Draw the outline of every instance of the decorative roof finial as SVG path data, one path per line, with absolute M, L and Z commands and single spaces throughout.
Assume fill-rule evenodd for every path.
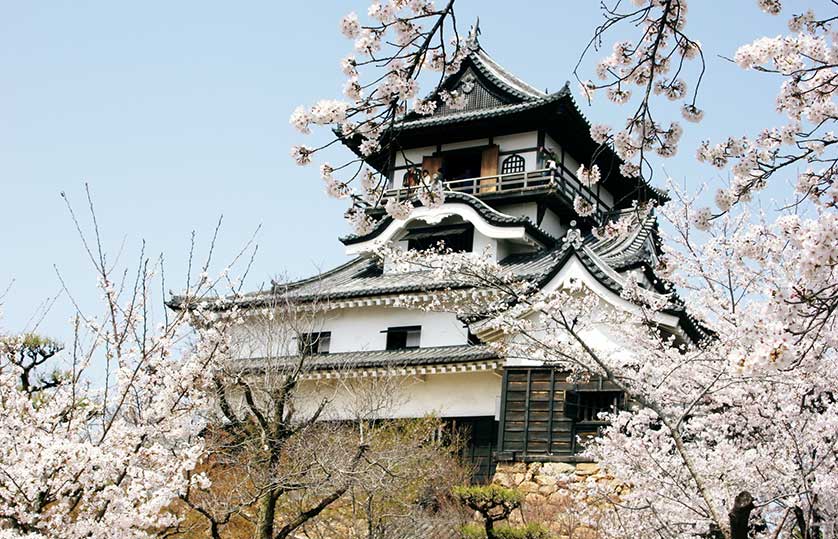
M 478 37 L 481 33 L 479 25 L 479 18 L 478 16 L 475 22 L 470 28 L 467 39 L 467 43 L 470 48 L 475 49 L 479 48 Z
M 576 221 L 572 220 L 570 223 L 570 227 L 567 231 L 565 235 L 562 239 L 562 242 L 571 246 L 575 249 L 581 249 L 584 242 L 582 235 L 580 230 L 576 228 Z

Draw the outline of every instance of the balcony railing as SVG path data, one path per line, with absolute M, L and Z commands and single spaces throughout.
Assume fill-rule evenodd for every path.
M 503 194 L 518 194 L 530 191 L 545 190 L 552 189 L 565 195 L 572 202 L 578 195 L 594 207 L 594 216 L 599 220 L 610 210 L 609 206 L 592 190 L 584 186 L 570 170 L 561 167 L 554 169 L 544 169 L 452 180 L 444 180 L 447 190 L 465 193 L 479 197 L 483 196 Z M 411 198 L 420 187 L 410 186 L 388 189 L 385 193 L 386 198 L 394 197 L 399 201 Z

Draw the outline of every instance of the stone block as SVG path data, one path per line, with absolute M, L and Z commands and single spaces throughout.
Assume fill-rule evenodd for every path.
M 580 476 L 589 476 L 595 474 L 601 470 L 598 464 L 592 463 L 577 463 L 575 473 Z
M 512 479 L 509 474 L 502 472 L 496 472 L 493 479 L 493 482 L 498 484 L 504 487 L 508 487 L 512 486 Z
M 525 481 L 518 485 L 518 490 L 524 493 L 530 493 L 537 492 L 539 488 L 539 485 L 533 482 L 529 481 Z
M 524 500 L 526 504 L 536 505 L 543 502 L 543 496 L 538 493 L 533 492 L 526 495 Z
M 549 475 L 555 477 L 561 475 L 575 472 L 576 468 L 573 464 L 565 463 L 546 463 L 542 466 L 541 473 L 543 475 Z

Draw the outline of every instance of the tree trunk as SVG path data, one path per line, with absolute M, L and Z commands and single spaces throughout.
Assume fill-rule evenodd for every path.
M 751 512 L 754 508 L 753 498 L 748 491 L 743 491 L 734 499 L 734 504 L 729 513 L 731 539 L 748 539 L 749 525 L 749 520 Z
M 484 520 L 484 525 L 487 539 L 496 539 L 493 527 L 494 521 L 487 516 Z
M 272 489 L 262 497 L 260 505 L 259 518 L 256 536 L 255 539 L 273 539 L 277 503 L 279 495 L 277 489 Z

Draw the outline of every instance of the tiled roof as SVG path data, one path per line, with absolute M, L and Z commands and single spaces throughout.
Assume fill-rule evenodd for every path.
M 611 267 L 618 271 L 635 267 L 642 263 L 653 264 L 656 256 L 650 249 L 656 249 L 659 241 L 657 234 L 657 220 L 651 212 L 632 232 L 624 237 L 600 241 L 591 246 L 592 250 L 605 262 Z M 635 210 L 626 210 L 621 214 L 625 214 Z
M 555 246 L 530 253 L 509 255 L 499 265 L 518 277 L 540 286 L 546 284 L 565 264 L 572 256 L 576 256 L 594 278 L 613 293 L 621 295 L 626 270 L 636 267 L 644 268 L 651 278 L 654 290 L 659 293 L 670 293 L 661 280 L 655 278 L 651 266 L 653 253 L 649 253 L 647 239 L 657 242 L 654 217 L 648 217 L 626 238 L 617 241 L 596 239 L 591 233 L 584 236 L 582 245 L 574 246 L 572 242 L 558 242 Z M 363 300 L 375 302 L 377 298 L 402 294 L 429 292 L 468 287 L 463 282 L 441 281 L 432 271 L 384 272 L 382 262 L 375 257 L 361 256 L 318 276 L 289 284 L 275 285 L 269 290 L 239 296 L 231 301 L 243 307 L 255 307 L 269 305 L 280 298 L 296 301 L 317 301 L 330 302 Z M 674 293 L 671 297 L 673 306 L 666 312 L 679 318 L 684 329 L 693 340 L 699 341 L 711 334 L 686 312 L 683 302 Z M 399 356 L 387 361 L 405 362 L 430 360 L 424 354 L 464 354 L 467 350 L 446 349 L 423 349 L 399 352 Z M 373 361 L 385 361 L 392 352 L 362 352 Z M 338 354 L 323 358 L 328 362 L 348 360 Z M 222 309 L 229 305 L 229 299 L 218 303 L 217 308 Z M 176 297 L 170 304 L 174 309 L 180 306 Z M 468 354 L 475 353 L 478 349 L 468 346 Z M 635 265 L 627 266 L 627 261 L 633 261 Z
M 465 91 L 466 105 L 462 110 L 454 110 L 438 100 L 438 90 L 425 99 L 437 100 L 439 106 L 432 114 L 424 116 L 414 112 L 408 113 L 397 125 L 397 131 L 407 131 L 418 128 L 448 124 L 513 114 L 543 106 L 571 96 L 567 85 L 558 92 L 548 94 L 537 89 L 516 76 L 501 66 L 477 44 L 469 54 L 458 72 L 446 78 L 439 89 Z M 464 81 L 474 86 L 468 90 L 463 90 Z
M 398 124 L 399 130 L 406 131 L 423 127 L 442 125 L 502 116 L 526 111 L 557 102 L 563 98 L 569 97 L 569 92 L 559 91 L 539 99 L 517 103 L 505 104 L 489 108 L 475 108 L 443 114 L 417 117 L 409 117 Z
M 359 351 L 313 355 L 306 358 L 304 363 L 306 371 L 338 370 L 349 367 L 353 369 L 428 366 L 457 363 L 469 363 L 497 359 L 495 352 L 488 345 L 457 345 L 447 346 L 391 350 Z M 300 355 L 271 358 L 271 365 L 286 365 L 290 367 L 300 360 Z M 265 358 L 246 358 L 247 368 L 258 368 Z
M 472 53 L 477 68 L 492 81 L 524 99 L 540 99 L 548 96 L 547 94 L 537 89 L 513 74 L 507 70 L 493 59 L 483 48 L 478 46 L 476 50 Z
M 264 305 L 279 296 L 298 301 L 331 300 L 378 296 L 466 287 L 463 283 L 441 281 L 432 271 L 383 272 L 383 262 L 375 256 L 359 256 L 342 265 L 314 277 L 291 283 L 275 284 L 270 290 L 242 295 L 235 302 L 244 306 Z M 644 233 L 648 233 L 655 218 L 651 217 L 639 225 L 638 231 L 625 240 L 615 243 L 611 240 L 599 240 L 589 233 L 584 240 L 584 245 L 595 255 L 596 261 L 582 249 L 575 249 L 568 243 L 556 240 L 553 246 L 528 253 L 510 255 L 499 262 L 501 266 L 520 278 L 542 285 L 557 272 L 573 252 L 577 252 L 589 271 L 615 293 L 619 293 L 622 287 L 612 276 L 623 269 L 620 265 L 625 259 L 618 250 L 627 243 L 634 251 L 643 252 L 634 244 L 644 245 Z
M 278 293 L 295 300 L 327 299 L 331 300 L 422 291 L 428 291 L 463 287 L 462 283 L 441 281 L 430 271 L 393 272 L 384 273 L 380 261 L 373 257 L 358 257 L 346 264 L 317 278 L 274 288 L 273 293 Z M 565 248 L 542 250 L 532 254 L 510 256 L 502 261 L 501 265 L 520 277 L 539 282 L 553 270 Z M 258 301 L 258 296 L 252 298 Z

